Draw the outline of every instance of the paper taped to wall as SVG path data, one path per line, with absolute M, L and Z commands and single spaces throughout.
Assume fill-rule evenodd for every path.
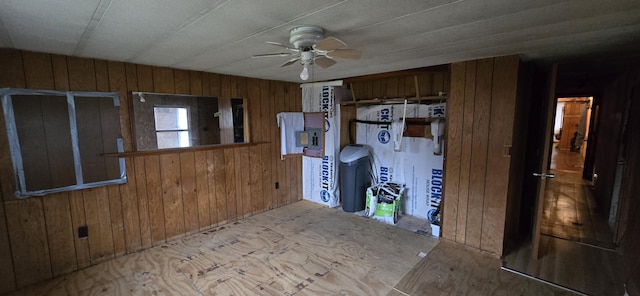
M 382 124 L 366 124 L 358 123 L 356 130 L 357 136 L 355 141 L 359 144 L 365 144 L 371 146 L 375 166 L 374 171 L 378 182 L 395 182 L 405 184 L 407 188 L 403 212 L 407 214 L 423 218 L 428 218 L 429 212 L 439 206 L 442 196 L 443 155 L 433 155 L 434 144 L 432 139 L 416 137 L 404 137 L 399 151 L 394 151 L 394 145 L 393 140 L 400 131 L 394 130 L 392 122 L 400 120 L 403 112 L 403 105 L 376 105 L 374 106 L 361 107 L 357 109 L 357 118 L 361 120 L 383 122 Z M 445 116 L 445 103 L 427 105 L 421 104 L 413 104 L 407 105 L 407 118 L 440 118 Z

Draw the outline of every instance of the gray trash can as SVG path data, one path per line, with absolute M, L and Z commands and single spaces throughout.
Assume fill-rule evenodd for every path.
M 355 212 L 365 210 L 365 200 L 366 190 L 370 185 L 369 147 L 365 145 L 353 144 L 345 147 L 339 155 L 340 161 L 340 191 L 342 202 L 342 207 L 345 212 Z

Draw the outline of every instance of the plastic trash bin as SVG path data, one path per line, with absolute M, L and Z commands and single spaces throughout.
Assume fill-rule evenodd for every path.
M 366 189 L 371 185 L 369 157 L 370 148 L 365 145 L 353 144 L 345 147 L 339 155 L 340 163 L 340 192 L 342 200 L 342 207 L 345 212 L 355 212 L 365 210 Z

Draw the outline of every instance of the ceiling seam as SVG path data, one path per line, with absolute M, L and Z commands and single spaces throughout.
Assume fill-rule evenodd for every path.
M 112 3 L 112 0 L 100 0 L 90 20 L 82 34 L 79 41 L 76 46 L 72 55 L 75 56 L 79 56 L 86 46 L 91 36 L 97 27 L 104 16 L 104 15 Z
M 511 31 L 472 37 L 445 43 L 438 43 L 439 48 L 444 45 L 448 45 L 463 44 L 475 40 L 499 37 L 502 36 L 507 36 L 510 34 L 516 34 L 519 32 L 525 32 L 529 30 L 547 28 L 552 28 L 564 25 L 573 21 L 562 20 L 554 23 L 547 23 L 537 26 L 531 26 Z M 554 36 L 548 36 L 544 38 L 536 39 L 529 39 L 518 43 L 525 43 L 534 41 L 545 40 L 561 37 L 582 35 L 582 34 L 595 32 L 606 31 L 635 25 L 631 20 L 630 23 L 621 25 L 616 27 L 599 30 L 586 30 L 582 32 L 574 32 L 561 34 Z M 413 47 L 404 49 L 400 49 L 386 52 L 379 55 L 381 56 L 400 53 L 407 53 L 435 48 L 431 45 L 429 46 Z M 443 28 L 435 31 L 445 31 L 449 28 Z M 422 33 L 414 36 L 424 36 L 426 33 Z M 607 16 L 612 14 L 607 14 L 600 16 L 602 17 Z
M 464 52 L 454 52 L 456 53 L 448 52 L 444 53 L 427 57 L 416 57 L 406 61 L 407 64 L 415 64 L 419 61 L 427 58 L 431 60 L 439 60 L 445 57 L 457 56 L 462 54 L 463 58 L 468 58 L 467 55 L 489 49 L 500 49 L 506 46 L 504 45 L 494 45 L 496 46 L 487 47 L 479 49 L 472 50 L 468 50 Z M 592 31 L 588 32 L 584 32 L 579 34 L 572 34 L 545 38 L 533 40 L 529 40 L 515 43 L 508 45 L 511 46 L 523 46 L 528 43 L 541 41 L 548 40 L 558 39 L 559 41 L 563 40 L 567 36 L 585 35 L 593 33 Z M 479 57 L 474 59 L 490 58 L 498 55 L 493 55 L 483 55 Z M 599 31 L 605 31 L 603 32 L 614 30 L 614 29 L 604 29 Z M 636 25 L 630 25 L 629 26 L 625 26 L 622 28 L 638 26 Z M 525 55 L 524 53 L 520 53 L 520 55 Z M 614 28 L 619 29 L 621 28 Z
M 152 43 L 155 44 L 162 41 L 167 39 L 179 32 L 192 25 L 201 19 L 209 15 L 215 11 L 219 9 L 229 2 L 229 0 L 226 0 L 221 3 L 217 2 L 200 11 L 194 16 L 190 18 L 178 26 L 173 30 L 155 39 Z M 142 54 L 148 51 L 148 47 L 144 47 L 144 48 L 127 59 L 127 61 L 137 60 Z
M 14 46 L 9 34 L 3 21 L 2 22 L 2 18 L 0 18 L 0 41 L 1 41 L 7 44 L 9 48 L 14 48 Z
M 399 16 L 392 19 L 386 20 L 382 22 L 374 23 L 350 30 L 344 31 L 344 33 L 350 33 L 354 32 L 368 28 L 392 22 L 408 17 L 416 15 L 433 10 L 445 7 L 461 2 L 465 1 L 463 0 L 458 0 L 454 1 L 439 5 L 431 7 L 415 12 Z

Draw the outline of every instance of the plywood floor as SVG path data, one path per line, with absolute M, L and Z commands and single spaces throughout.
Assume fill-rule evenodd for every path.
M 94 266 L 18 291 L 14 295 L 314 295 L 338 294 L 359 295 L 386 295 L 414 265 L 420 261 L 419 252 L 427 253 L 438 243 L 437 239 L 425 236 L 306 201 L 301 201 L 283 207 L 256 215 L 249 218 L 158 247 L 153 248 Z
M 412 269 L 394 288 L 388 295 L 392 296 L 407 295 L 506 295 L 574 295 L 569 292 L 501 269 L 501 264 L 499 259 L 470 248 L 458 243 L 442 240 L 435 248 Z

